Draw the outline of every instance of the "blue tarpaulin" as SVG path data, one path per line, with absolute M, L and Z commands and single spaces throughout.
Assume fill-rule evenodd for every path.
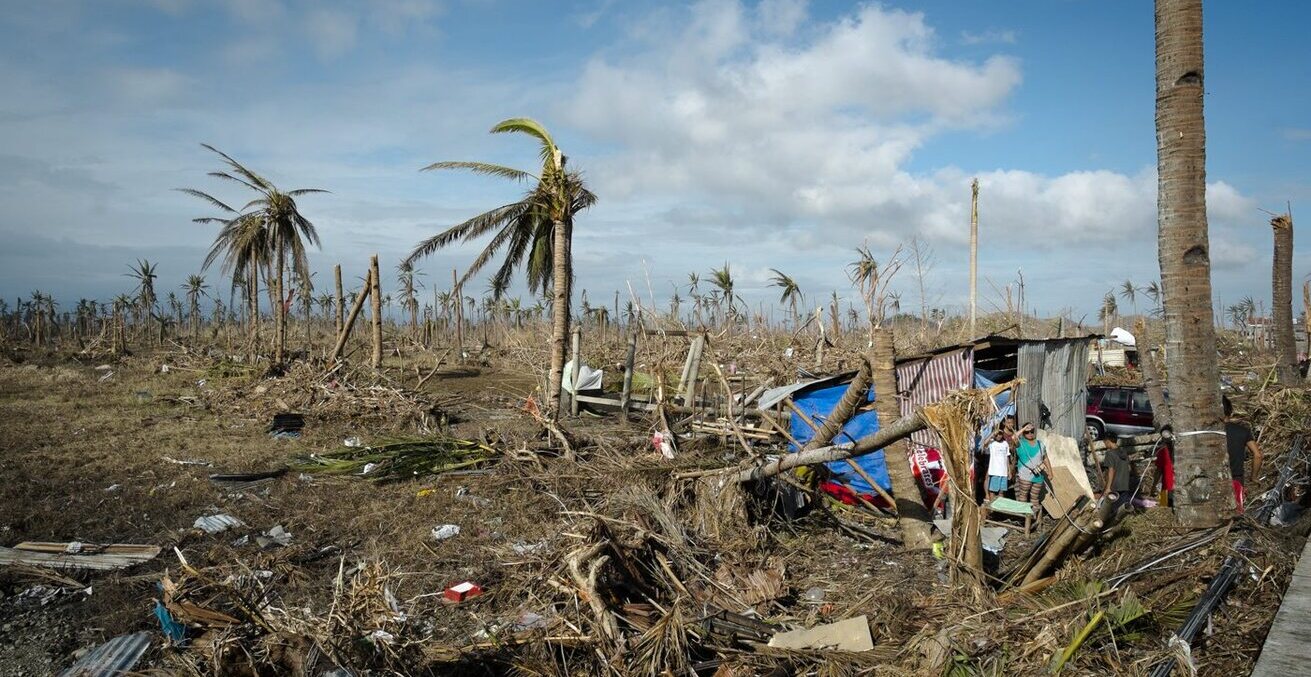
M 797 394 L 793 396 L 794 404 L 818 425 L 822 425 L 847 389 L 847 383 Z M 879 430 L 877 415 L 873 410 L 858 413 L 845 424 L 840 434 L 833 440 L 834 444 L 850 443 Z M 884 490 L 891 490 L 884 454 L 882 450 L 851 459 Z M 865 479 L 853 470 L 847 461 L 837 461 L 826 464 L 835 481 L 845 484 L 860 494 L 873 494 L 874 490 Z M 790 431 L 796 441 L 803 445 L 813 438 L 813 432 L 804 420 L 794 412 L 791 418 Z M 868 401 L 873 403 L 875 394 L 872 386 L 868 395 Z
M 822 425 L 847 389 L 847 383 L 793 393 L 793 403 L 817 425 Z M 857 413 L 844 425 L 841 433 L 833 440 L 834 444 L 850 443 L 876 432 L 879 428 L 876 411 L 870 410 Z M 874 488 L 844 460 L 826 464 L 834 480 L 846 485 L 859 494 L 874 494 Z M 850 460 L 855 463 L 884 490 L 891 490 L 884 452 L 881 450 Z M 991 428 L 1006 415 L 1014 413 L 1014 405 L 1010 400 L 1010 391 L 1005 391 L 995 398 L 998 411 L 995 417 L 985 423 L 985 435 L 990 433 Z M 795 412 L 791 416 L 790 433 L 802 446 L 813 438 L 813 429 Z M 975 388 L 987 388 L 996 384 L 976 370 L 974 381 Z M 872 385 L 868 393 L 868 401 L 873 402 L 876 398 Z

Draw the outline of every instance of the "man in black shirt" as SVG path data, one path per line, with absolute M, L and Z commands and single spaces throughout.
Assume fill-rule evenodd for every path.
M 1253 458 L 1252 471 L 1254 477 L 1259 476 L 1262 464 L 1262 452 L 1249 427 L 1234 416 L 1232 402 L 1224 396 L 1223 405 L 1228 457 L 1232 479 L 1232 484 L 1238 513 L 1243 513 L 1245 501 L 1244 487 L 1246 455 L 1250 452 Z

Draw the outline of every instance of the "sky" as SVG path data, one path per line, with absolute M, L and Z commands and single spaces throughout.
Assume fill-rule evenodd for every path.
M 216 146 L 283 187 L 328 189 L 298 200 L 324 241 L 310 256 L 318 285 L 329 289 L 333 263 L 356 285 L 373 252 L 391 269 L 418 241 L 518 195 L 523 188 L 502 179 L 418 170 L 438 160 L 484 160 L 532 169 L 537 150 L 529 138 L 486 133 L 499 120 L 527 115 L 545 124 L 600 199 L 575 222 L 577 286 L 602 301 L 620 292 L 663 306 L 676 285 L 685 299 L 688 276 L 727 264 L 750 305 L 776 305 L 771 268 L 796 277 L 811 307 L 832 293 L 856 303 L 846 267 L 864 245 L 882 262 L 916 238 L 932 250 L 923 303 L 961 313 L 967 305 L 970 179 L 980 180 L 980 310 L 994 311 L 1022 275 L 1030 310 L 1095 323 L 1096 309 L 1107 290 L 1156 280 L 1153 15 L 1150 3 L 1020 0 L 1004 3 L 705 0 L 701 2 L 446 0 L 49 0 L 38 3 L 5 0 L 0 29 L 0 298 L 53 293 L 63 306 L 132 291 L 127 266 L 142 258 L 159 263 L 159 290 L 178 290 L 185 276 L 199 271 L 216 229 L 190 222 L 213 211 L 175 188 L 199 188 L 240 204 L 244 195 L 206 175 L 220 164 L 200 143 Z M 1311 16 L 1307 3 L 1207 3 L 1205 20 L 1208 201 L 1215 292 L 1220 303 L 1269 298 L 1271 233 L 1265 211 L 1298 210 L 1311 196 L 1311 46 L 1300 32 Z M 425 289 L 441 288 L 481 249 L 476 242 L 437 253 L 418 266 Z M 911 313 L 921 306 L 918 281 L 905 267 L 892 282 Z M 1311 274 L 1311 250 L 1299 234 L 1294 279 Z M 212 288 L 227 290 L 218 266 L 205 272 Z M 510 294 L 526 294 L 520 276 Z

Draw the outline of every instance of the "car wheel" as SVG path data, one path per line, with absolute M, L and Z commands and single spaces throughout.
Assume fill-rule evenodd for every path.
M 1104 425 L 1099 421 L 1091 419 L 1086 421 L 1087 432 L 1093 441 L 1101 440 L 1105 435 L 1105 430 Z

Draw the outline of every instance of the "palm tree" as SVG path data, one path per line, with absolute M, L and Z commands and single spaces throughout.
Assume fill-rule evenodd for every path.
M 1162 311 L 1160 302 L 1162 297 L 1160 285 L 1157 281 L 1152 281 L 1139 290 L 1143 293 L 1142 294 L 1151 300 L 1153 304 L 1153 308 L 1151 312 L 1154 315 L 1159 315 Z
M 418 312 L 419 304 L 417 299 L 415 275 L 415 271 L 411 268 L 402 267 L 398 275 L 398 279 L 402 308 L 410 313 L 410 326 L 412 332 L 417 331 L 418 321 Z
M 888 298 L 888 286 L 901 264 L 899 247 L 882 267 L 878 264 L 866 244 L 856 249 L 858 256 L 857 260 L 848 265 L 849 276 L 861 291 L 871 329 L 870 340 L 873 341 L 873 330 L 879 327 L 886 317 L 886 309 Z
M 552 416 L 558 416 L 566 343 L 569 335 L 572 282 L 572 229 L 575 216 L 596 203 L 596 197 L 586 186 L 580 173 L 566 170 L 567 159 L 546 129 L 529 117 L 503 120 L 491 129 L 491 133 L 522 133 L 538 141 L 541 168 L 537 174 L 500 165 L 481 162 L 437 162 L 423 169 L 460 169 L 482 174 L 535 183 L 519 200 L 488 211 L 419 243 L 402 264 L 406 268 L 430 254 L 459 240 L 468 241 L 494 232 L 492 239 L 466 270 L 464 281 L 476 273 L 503 247 L 507 247 L 504 261 L 493 277 L 499 290 L 506 289 L 516 267 L 526 261 L 526 275 L 530 292 L 551 288 L 553 294 L 551 359 L 547 387 L 547 404 Z
M 207 296 L 208 287 L 203 276 L 198 274 L 188 275 L 186 282 L 182 285 L 188 303 L 193 340 L 198 338 L 200 323 L 199 317 L 200 313 L 200 300 L 202 296 Z
M 1138 290 L 1130 280 L 1126 279 L 1121 285 L 1120 294 L 1120 298 L 1129 301 L 1131 305 L 1133 316 L 1138 314 L 1136 303 L 1136 294 Z
M 1104 334 L 1110 335 L 1110 325 L 1114 322 L 1118 312 L 1118 307 L 1114 291 L 1108 291 L 1104 297 L 1098 313 L 1098 320 L 1104 323 Z
M 1273 232 L 1272 299 L 1272 320 L 1274 324 L 1274 339 L 1280 384 L 1292 386 L 1299 377 L 1297 359 L 1296 342 L 1293 324 L 1292 289 L 1293 222 L 1290 214 L 1280 214 L 1273 217 L 1270 222 Z
M 1156 132 L 1158 155 L 1158 251 L 1165 302 L 1165 342 L 1173 348 L 1167 354 L 1168 389 L 1178 402 L 1172 408 L 1174 430 L 1201 431 L 1221 429 L 1222 415 L 1212 304 L 1206 201 L 1202 0 L 1157 0 L 1155 6 L 1156 54 Z M 1177 517 L 1183 525 L 1194 528 L 1219 524 L 1223 505 L 1228 504 L 1227 456 L 1221 435 L 1189 435 L 1177 437 L 1175 451 Z
M 679 311 L 681 300 L 677 291 L 677 287 L 675 287 L 672 295 L 670 298 L 670 316 L 674 321 L 678 321 L 679 317 Z
M 222 211 L 224 216 L 196 219 L 199 223 L 218 223 L 222 226 L 205 263 L 206 268 L 221 255 L 225 258 L 225 269 L 231 269 L 235 278 L 247 273 L 253 288 L 258 286 L 258 268 L 273 263 L 275 310 L 274 362 L 281 365 L 284 356 L 286 337 L 287 303 L 285 288 L 285 275 L 288 265 L 304 284 L 310 275 L 304 242 L 320 247 L 320 241 L 314 225 L 300 213 L 295 198 L 307 194 L 329 192 L 321 189 L 310 188 L 281 191 L 272 182 L 244 166 L 228 155 L 207 144 L 201 146 L 221 156 L 228 170 L 209 172 L 210 176 L 234 182 L 254 192 L 256 196 L 238 211 L 207 193 L 196 189 L 178 189 L 183 192 L 205 200 Z M 257 289 L 253 289 L 251 301 L 252 316 L 257 323 L 258 313 Z
M 776 269 L 770 269 L 774 275 L 771 279 L 772 285 L 781 288 L 780 303 L 789 305 L 794 327 L 799 326 L 797 306 L 804 299 L 799 286 L 793 278 Z
M 729 265 L 726 261 L 721 269 L 712 269 L 710 280 L 712 284 L 718 291 L 716 302 L 717 312 L 723 312 L 723 303 L 727 303 L 728 309 L 723 319 L 736 319 L 736 313 L 734 282 Z
M 134 291 L 136 295 L 135 300 L 136 310 L 139 319 L 149 317 L 155 308 L 157 300 L 153 285 L 158 276 L 156 272 L 157 266 L 144 259 L 139 259 L 135 265 L 129 266 L 130 272 L 125 275 L 137 280 L 138 284 Z

